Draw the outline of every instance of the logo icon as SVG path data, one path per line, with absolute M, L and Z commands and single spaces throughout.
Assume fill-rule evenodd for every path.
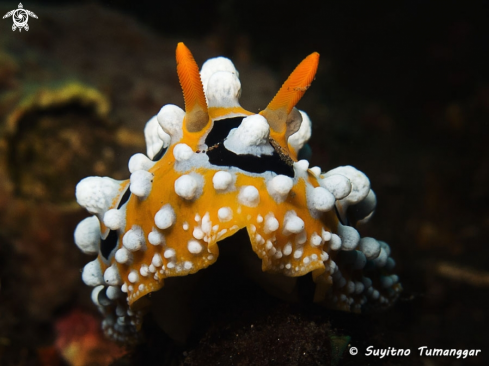
M 12 30 L 14 31 L 18 28 L 20 33 L 23 27 L 27 32 L 29 29 L 28 22 L 29 16 L 33 17 L 37 19 L 38 18 L 36 14 L 35 14 L 31 11 L 24 9 L 22 3 L 19 3 L 18 8 L 8 12 L 8 13 L 3 16 L 3 19 L 12 16 L 13 20 Z

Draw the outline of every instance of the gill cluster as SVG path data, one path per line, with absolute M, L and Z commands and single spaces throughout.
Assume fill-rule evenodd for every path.
M 177 71 L 185 101 L 185 111 L 174 105 L 165 105 L 146 125 L 144 130 L 148 155 L 136 154 L 129 160 L 130 180 L 119 181 L 106 177 L 87 177 L 77 185 L 76 200 L 93 215 L 80 222 L 75 231 L 75 242 L 84 253 L 97 256 L 83 268 L 82 281 L 93 288 L 92 299 L 104 315 L 103 328 L 109 337 L 126 342 L 137 339 L 143 313 L 136 301 L 163 286 L 165 278 L 192 274 L 213 264 L 219 257 L 218 242 L 246 227 L 253 250 L 262 261 L 262 270 L 287 276 L 301 276 L 311 272 L 316 283 L 315 301 L 324 303 L 331 308 L 359 312 L 369 303 L 381 307 L 393 304 L 401 289 L 397 276 L 391 272 L 395 264 L 386 243 L 370 238 L 361 238 L 354 225 L 371 217 L 376 205 L 376 198 L 365 175 L 349 165 L 324 172 L 318 167 L 310 167 L 307 160 L 298 160 L 298 152 L 311 136 L 311 125 L 307 114 L 294 108 L 315 77 L 320 54 L 312 53 L 298 65 L 266 108 L 258 115 L 243 109 L 238 102 L 241 91 L 239 74 L 229 59 L 218 57 L 205 62 L 200 72 L 189 50 L 181 42 L 176 49 Z

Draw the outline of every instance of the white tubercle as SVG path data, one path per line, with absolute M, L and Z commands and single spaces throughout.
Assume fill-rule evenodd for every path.
M 104 280 L 107 285 L 114 286 L 118 286 L 122 285 L 122 281 L 119 272 L 115 263 L 109 267 L 105 270 L 104 275 Z
M 311 121 L 308 115 L 304 111 L 298 110 L 302 116 L 302 122 L 300 127 L 298 131 L 291 135 L 288 140 L 288 144 L 292 146 L 298 154 L 299 151 L 310 138 L 312 129 L 311 128 Z
M 335 203 L 335 198 L 331 192 L 326 189 L 322 187 L 315 187 L 310 195 L 310 203 L 313 208 L 319 211 L 324 212 L 330 211 L 333 207 Z
M 157 116 L 158 122 L 164 132 L 171 136 L 171 141 L 179 141 L 182 136 L 182 126 L 183 120 L 185 116 L 185 111 L 175 105 L 169 104 L 162 107 Z
M 131 192 L 137 196 L 142 198 L 146 198 L 150 194 L 152 187 L 152 182 L 154 177 L 152 173 L 144 170 L 138 170 L 131 174 L 130 179 L 130 188 Z
M 92 291 L 91 296 L 92 301 L 95 305 L 102 306 L 102 305 L 99 301 L 99 295 L 101 291 L 103 291 L 105 287 L 103 285 L 99 285 L 99 286 L 94 287 Z
M 135 270 L 133 270 L 128 274 L 128 278 L 129 282 L 134 283 L 138 282 L 139 278 L 139 273 Z
M 252 186 L 242 186 L 240 192 L 238 196 L 238 202 L 246 206 L 251 207 L 255 207 L 259 204 L 260 200 L 260 197 L 259 192 L 256 187 Z
M 361 201 L 360 203 L 355 206 L 355 218 L 360 219 L 357 223 L 364 223 L 368 222 L 373 215 L 377 204 L 377 200 L 374 192 L 371 188 L 366 198 Z
M 305 172 L 307 171 L 309 167 L 309 163 L 307 160 L 303 159 L 293 163 L 293 167 L 300 172 Z
M 281 202 L 285 200 L 293 186 L 293 179 L 287 176 L 283 175 L 277 175 L 271 179 L 268 185 L 269 192 L 273 198 L 277 201 Z
M 354 228 L 350 226 L 345 226 L 340 223 L 338 225 L 338 233 L 341 238 L 342 244 L 342 250 L 348 251 L 353 250 L 356 248 L 360 240 L 360 236 L 357 230 Z
M 227 222 L 231 220 L 233 216 L 233 212 L 231 208 L 227 207 L 223 207 L 218 210 L 218 217 L 220 222 Z
M 118 286 L 109 286 L 106 291 L 106 293 L 107 297 L 111 300 L 114 300 L 120 297 L 122 293 L 120 287 Z
M 141 265 L 139 272 L 141 276 L 146 277 L 149 275 L 149 266 L 145 264 Z
M 166 249 L 164 253 L 164 257 L 168 259 L 173 257 L 177 254 L 176 253 L 174 249 Z
M 292 233 L 297 234 L 304 230 L 305 225 L 303 220 L 296 215 L 295 211 L 289 211 L 285 214 L 284 221 L 284 233 L 287 234 Z
M 187 200 L 192 200 L 196 196 L 198 185 L 197 180 L 193 176 L 189 175 L 183 175 L 178 178 L 175 182 L 174 186 L 176 194 L 181 197 Z
M 106 226 L 110 229 L 113 230 L 117 230 L 121 228 L 124 228 L 126 223 L 125 218 L 124 212 L 118 209 L 111 209 L 105 213 L 103 220 L 105 225 Z
M 237 76 L 231 72 L 225 71 L 217 71 L 210 76 L 204 90 L 207 100 L 208 107 L 221 107 L 226 108 L 239 107 L 238 99 L 239 99 L 241 92 L 241 84 Z
M 169 135 L 163 131 L 159 124 L 156 115 L 147 122 L 144 131 L 145 138 L 147 150 L 147 154 L 150 159 L 153 159 L 155 155 L 159 153 L 161 149 L 169 146 L 171 139 Z
M 166 229 L 170 227 L 175 223 L 176 217 L 175 213 L 173 209 L 170 204 L 166 204 L 156 213 L 155 218 L 155 223 L 158 228 L 163 230 Z
M 194 238 L 200 240 L 201 238 L 202 240 L 205 235 L 201 228 L 199 227 L 195 227 L 193 231 L 193 236 Z
M 182 143 L 178 143 L 173 149 L 173 154 L 175 158 L 176 161 L 184 161 L 190 159 L 194 153 L 192 149 L 186 144 Z
M 74 233 L 74 240 L 76 244 L 81 251 L 86 254 L 97 254 L 99 249 L 100 243 L 100 237 L 101 233 L 99 219 L 95 216 L 91 216 L 81 221 L 77 226 Z
M 377 267 L 384 267 L 387 262 L 388 256 L 387 252 L 386 251 L 382 246 L 378 257 L 374 259 L 373 260 L 373 261 Z
M 322 228 L 321 236 L 324 241 L 330 241 L 332 237 L 332 236 L 331 232 L 327 231 L 323 229 Z
M 351 166 L 342 166 L 329 171 L 322 176 L 327 179 L 330 176 L 338 174 L 345 176 L 350 181 L 351 185 L 351 192 L 341 201 L 345 201 L 348 204 L 353 204 L 357 203 L 361 201 L 368 195 L 370 188 L 370 182 L 366 175 L 360 171 Z
M 322 172 L 320 167 L 316 166 L 313 167 L 309 169 L 314 176 L 314 177 L 319 178 L 321 173 Z
M 371 260 L 376 258 L 379 256 L 381 249 L 379 242 L 373 238 L 367 237 L 363 237 L 359 242 L 358 249 L 362 252 L 363 252 L 367 259 Z
M 270 234 L 268 233 L 275 232 L 279 227 L 279 223 L 272 213 L 270 213 L 265 217 L 264 226 L 264 230 L 266 234 Z
M 82 279 L 85 284 L 89 286 L 96 286 L 104 284 L 104 280 L 102 272 L 99 261 L 96 257 L 96 259 L 86 264 L 82 272 Z
M 200 73 L 204 91 L 207 93 L 207 85 L 210 78 L 215 72 L 223 71 L 235 74 L 239 79 L 239 74 L 231 60 L 227 58 L 223 57 L 215 57 L 217 58 L 212 58 L 206 61 L 202 66 Z
M 131 229 L 127 231 L 123 237 L 122 242 L 123 240 L 123 246 L 130 251 L 134 252 L 140 250 L 145 244 L 144 232 L 138 225 L 133 225 Z
M 193 254 L 197 254 L 201 253 L 203 248 L 201 244 L 201 243 L 196 240 L 191 239 L 191 240 L 188 241 L 187 247 L 189 252 Z
M 231 175 L 229 172 L 223 171 L 219 171 L 214 174 L 213 179 L 213 183 L 214 189 L 219 190 L 226 190 L 231 184 L 233 180 Z
M 115 259 L 118 263 L 125 264 L 129 263 L 131 262 L 133 258 L 132 253 L 125 248 L 120 248 L 122 249 L 118 249 L 115 254 Z
M 157 230 L 158 229 L 153 228 L 151 232 L 148 235 L 148 241 L 153 245 L 161 245 L 163 242 L 164 244 L 164 235 Z
M 257 156 L 266 155 L 272 155 L 274 150 L 268 141 L 270 131 L 268 123 L 263 116 L 256 114 L 244 118 L 238 128 L 232 129 L 229 133 L 224 143 L 226 149 L 240 155 L 248 154 Z
M 131 157 L 128 163 L 128 167 L 130 172 L 133 173 L 139 170 L 143 170 L 147 171 L 154 166 L 155 162 L 151 161 L 146 155 L 139 153 L 138 153 L 132 156 L 131 156 Z
M 156 253 L 155 253 L 152 259 L 152 265 L 157 268 L 161 267 L 163 264 L 162 258 L 160 254 Z
M 323 241 L 322 237 L 317 234 L 318 233 L 313 233 L 311 236 L 310 240 L 310 244 L 315 247 L 318 247 Z
M 343 175 L 339 174 L 333 174 L 321 180 L 320 181 L 321 186 L 325 188 L 334 195 L 335 198 L 339 200 L 344 198 L 350 194 L 352 187 L 349 179 Z
M 76 187 L 76 198 L 78 203 L 87 209 L 90 213 L 99 215 L 99 219 L 109 209 L 113 202 L 115 197 L 119 194 L 122 181 L 117 181 L 108 177 L 87 177 L 79 182 Z
M 331 236 L 330 245 L 330 249 L 334 250 L 338 250 L 341 249 L 342 243 L 341 239 L 338 235 L 333 233 Z

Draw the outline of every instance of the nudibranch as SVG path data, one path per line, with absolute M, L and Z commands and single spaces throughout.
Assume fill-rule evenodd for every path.
M 312 82 L 318 66 L 319 53 L 312 53 L 298 65 L 266 108 L 257 114 L 244 110 L 239 103 L 241 88 L 238 72 L 228 58 L 218 57 L 206 61 L 200 71 L 191 53 L 182 42 L 176 48 L 177 73 L 183 91 L 185 110 L 173 105 L 165 105 L 146 125 L 144 130 L 148 155 L 137 153 L 129 161 L 130 179 L 121 181 L 105 177 L 88 177 L 79 182 L 76 189 L 76 200 L 92 215 L 79 223 L 74 233 L 75 243 L 84 253 L 98 256 L 83 268 L 82 278 L 86 285 L 93 286 L 92 299 L 104 316 L 103 328 L 108 336 L 120 341 L 129 341 L 137 336 L 144 315 L 137 300 L 163 287 L 165 278 L 192 274 L 213 264 L 219 257 L 218 242 L 246 227 L 253 250 L 261 260 L 263 271 L 295 277 L 311 272 L 316 285 L 315 300 L 335 309 L 358 312 L 369 305 L 384 307 L 393 303 L 401 291 L 397 275 L 392 273 L 395 262 L 390 256 L 390 247 L 384 242 L 367 237 L 361 238 L 354 225 L 369 220 L 376 206 L 376 198 L 366 175 L 349 165 L 324 172 L 318 167 L 309 167 L 308 160 L 298 160 L 299 152 L 311 136 L 311 123 L 307 114 L 294 108 Z

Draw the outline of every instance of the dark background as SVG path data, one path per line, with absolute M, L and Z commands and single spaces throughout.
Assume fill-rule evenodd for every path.
M 488 147 L 489 117 L 489 5 L 487 1 L 323 2 L 233 1 L 182 1 L 175 2 L 125 1 L 31 1 L 23 6 L 39 14 L 39 19 L 30 21 L 31 28 L 23 43 L 4 43 L 8 53 L 24 61 L 29 58 L 22 46 L 40 54 L 44 67 L 52 61 L 75 65 L 77 58 L 56 50 L 59 42 L 85 42 L 95 64 L 108 63 L 108 67 L 126 69 L 126 58 L 142 68 L 159 60 L 146 57 L 160 47 L 159 61 L 170 74 L 154 78 L 178 91 L 176 77 L 171 75 L 175 42 L 185 40 L 200 64 L 210 57 L 221 55 L 231 58 L 241 72 L 244 108 L 248 82 L 264 82 L 252 72 L 258 70 L 275 83 L 270 89 L 262 88 L 263 107 L 299 61 L 314 51 L 321 53 L 320 66 L 314 82 L 298 106 L 307 111 L 313 122 L 311 165 L 320 165 L 325 171 L 340 165 L 352 165 L 366 173 L 377 195 L 378 207 L 373 220 L 360 234 L 388 241 L 404 291 L 399 303 L 382 315 L 358 317 L 327 311 L 316 319 L 318 324 L 328 323 L 340 333 L 352 336 L 351 346 L 377 344 L 415 349 L 423 345 L 440 348 L 482 349 L 482 356 L 465 360 L 449 358 L 398 359 L 390 358 L 379 363 L 439 365 L 483 364 L 487 360 L 489 288 L 488 254 L 489 220 L 489 151 Z M 76 307 L 93 312 L 77 273 L 88 258 L 78 254 L 55 251 L 63 258 L 72 258 L 73 280 L 63 289 L 66 295 L 41 317 L 35 310 L 24 316 L 24 308 L 33 284 L 23 273 L 12 274 L 18 259 L 30 261 L 37 254 L 18 250 L 20 230 L 12 230 L 12 213 L 5 211 L 0 217 L 1 255 L 3 294 L 0 347 L 6 364 L 36 364 L 40 347 L 49 347 L 56 340 L 55 322 Z M 136 98 L 135 113 L 129 116 L 112 111 L 108 119 L 142 133 L 143 123 L 167 102 L 182 104 L 179 94 L 155 94 L 149 86 L 147 99 Z M 6 190 L 3 201 L 24 207 L 15 211 L 16 225 L 36 207 L 48 207 L 49 212 L 58 210 L 51 203 L 61 201 L 55 192 L 45 199 L 20 195 L 8 201 L 12 191 Z M 134 66 L 124 80 L 112 90 L 98 88 L 110 96 L 126 93 L 126 86 L 136 79 L 143 90 L 149 84 Z M 62 223 L 64 232 L 57 240 L 68 246 L 74 225 L 84 214 L 79 210 Z M 88 80 L 92 85 L 106 76 L 107 70 L 85 72 L 78 69 L 70 77 Z M 21 68 L 15 72 L 16 82 L 1 84 L 3 94 L 28 81 Z M 100 6 L 121 14 L 125 21 L 103 23 Z M 97 39 L 89 37 L 98 27 L 109 33 L 116 41 L 97 44 Z M 307 316 L 318 309 L 287 309 L 280 316 Z M 122 167 L 130 154 L 142 149 L 134 144 L 114 160 Z M 132 28 L 140 29 L 150 41 L 127 40 Z M 128 48 L 123 61 L 110 58 L 120 43 Z M 3 37 L 21 36 L 12 32 L 5 19 L 1 24 Z M 75 8 L 61 21 L 54 11 L 68 6 Z M 82 177 L 96 173 L 86 169 L 70 181 L 69 190 Z M 18 133 L 6 140 L 10 147 L 23 135 Z M 69 26 L 79 22 L 83 8 L 84 25 L 77 28 Z M 27 338 L 19 336 L 29 329 L 34 329 L 34 336 Z M 252 112 L 260 105 L 249 95 Z M 355 365 L 354 358 L 346 355 L 342 362 Z M 37 233 L 29 246 L 40 245 Z M 123 102 L 113 97 L 113 110 Z M 91 13 L 98 13 L 97 20 L 90 21 Z M 5 107 L 2 116 L 7 116 L 11 109 Z M 31 266 L 50 266 L 45 261 Z M 12 161 L 14 153 L 6 154 L 7 160 Z M 52 71 L 46 78 L 57 79 Z

